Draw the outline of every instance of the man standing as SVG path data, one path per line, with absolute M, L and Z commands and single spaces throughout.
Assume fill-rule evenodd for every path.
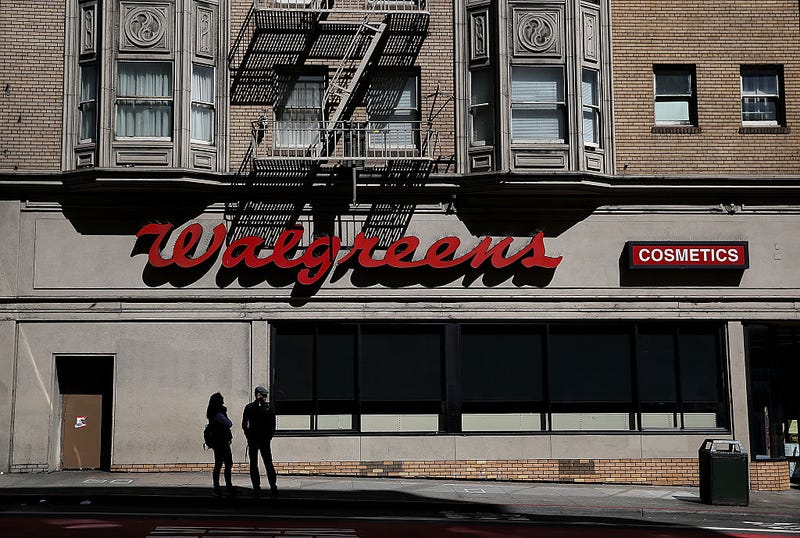
M 273 464 L 270 444 L 276 428 L 276 415 L 271 405 L 267 400 L 268 392 L 266 388 L 259 386 L 255 388 L 255 400 L 245 406 L 243 414 L 242 427 L 248 443 L 248 450 L 250 465 L 250 475 L 253 487 L 253 492 L 256 496 L 260 495 L 260 475 L 258 461 L 258 455 L 260 451 L 266 470 L 272 495 L 277 495 L 276 474 Z

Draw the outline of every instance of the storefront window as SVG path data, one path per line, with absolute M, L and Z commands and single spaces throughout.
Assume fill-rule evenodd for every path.
M 280 324 L 273 330 L 273 389 L 281 430 L 444 433 L 563 431 L 620 431 L 662 429 L 719 429 L 727 425 L 720 325 L 646 323 L 608 324 L 437 324 L 413 325 L 373 323 L 351 324 Z

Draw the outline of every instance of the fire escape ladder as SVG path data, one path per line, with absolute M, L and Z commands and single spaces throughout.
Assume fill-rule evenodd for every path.
M 371 61 L 387 25 L 385 21 L 375 24 L 371 24 L 368 14 L 361 23 L 357 32 L 351 41 L 345 53 L 329 83 L 323 98 L 323 103 L 325 110 L 333 110 L 325 123 L 326 130 L 330 130 L 341 118 L 351 101 L 364 73 Z M 363 54 L 359 59 L 359 50 L 363 41 L 368 42 Z

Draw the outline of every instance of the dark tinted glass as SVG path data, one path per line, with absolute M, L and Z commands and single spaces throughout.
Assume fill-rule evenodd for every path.
M 639 399 L 643 402 L 675 402 L 677 394 L 676 389 L 675 366 L 674 331 L 663 331 L 659 332 L 645 329 L 640 329 L 638 337 L 638 362 L 637 367 Z
M 317 350 L 317 397 L 321 400 L 338 400 L 353 399 L 354 393 L 355 332 L 355 328 L 321 328 L 318 333 Z
M 718 334 L 716 330 L 710 329 L 706 331 L 691 331 L 681 330 L 679 336 L 680 377 L 683 402 L 719 402 L 720 387 L 718 340 Z
M 656 94 L 660 96 L 665 95 L 678 95 L 687 96 L 691 95 L 691 71 L 688 69 L 657 69 L 655 74 Z
M 511 328 L 484 326 L 462 328 L 461 349 L 461 362 L 462 396 L 464 401 L 540 401 L 542 397 L 542 368 L 543 336 L 537 332 L 535 328 Z
M 313 349 L 313 329 L 300 330 L 286 329 L 277 329 L 275 335 L 275 364 L 273 386 L 273 397 L 278 401 L 301 400 L 311 399 L 313 390 L 312 381 Z
M 631 339 L 629 333 L 620 328 L 611 326 L 605 329 L 576 327 L 572 328 L 553 328 L 550 335 L 549 362 L 550 394 L 552 402 L 631 402 L 631 377 L 630 373 L 631 351 Z
M 360 386 L 361 399 L 368 401 L 428 401 L 441 399 L 442 335 L 439 328 L 409 327 L 396 329 L 380 327 L 363 327 L 361 339 Z

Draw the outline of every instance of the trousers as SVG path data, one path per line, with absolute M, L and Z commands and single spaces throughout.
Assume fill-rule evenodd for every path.
M 267 478 L 271 487 L 276 486 L 277 477 L 275 469 L 273 464 L 270 443 L 271 442 L 267 441 L 259 444 L 254 443 L 248 445 L 248 449 L 250 466 L 250 477 L 254 489 L 260 488 L 260 476 L 258 458 L 259 452 L 266 468 Z
M 225 444 L 221 446 L 213 448 L 214 456 L 214 466 L 212 474 L 213 483 L 214 487 L 219 487 L 220 471 L 224 463 L 224 478 L 227 487 L 232 487 L 232 479 L 231 475 L 232 469 L 232 454 L 230 444 Z

